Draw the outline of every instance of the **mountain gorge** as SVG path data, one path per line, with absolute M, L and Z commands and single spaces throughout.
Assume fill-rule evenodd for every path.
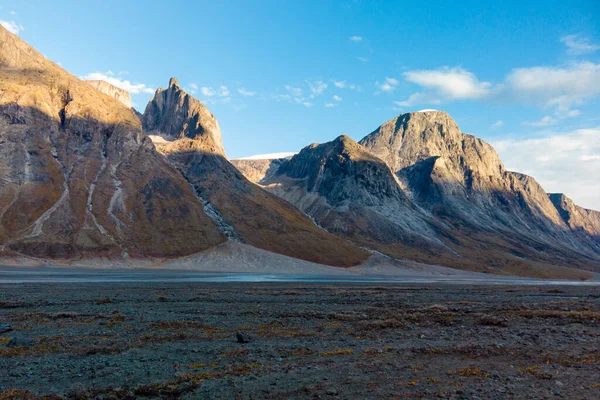
M 129 93 L 102 81 L 81 81 L 41 55 L 17 37 L 0 26 L 0 255 L 74 260 L 104 257 L 112 260 L 183 257 L 234 242 L 318 264 L 341 267 L 361 265 L 374 254 L 392 259 L 491 273 L 541 277 L 573 277 L 573 268 L 600 272 L 600 213 L 579 207 L 563 194 L 547 194 L 532 177 L 506 170 L 494 149 L 482 140 L 464 133 L 446 112 L 431 111 L 402 114 L 385 123 L 358 142 L 345 135 L 326 143 L 309 145 L 290 158 L 270 160 L 227 160 L 218 121 L 205 105 L 184 91 L 173 77 L 166 88 L 157 89 L 142 115 L 132 108 Z

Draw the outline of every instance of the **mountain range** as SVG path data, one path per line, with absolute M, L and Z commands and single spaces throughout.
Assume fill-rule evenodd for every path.
M 326 143 L 309 145 L 293 156 L 280 159 L 227 160 L 217 119 L 202 103 L 185 92 L 172 77 L 166 89 L 158 89 L 142 114 L 133 109 L 127 92 L 101 81 L 82 81 L 51 62 L 17 37 L 0 26 L 0 256 L 74 260 L 104 258 L 114 260 L 171 259 L 195 254 L 229 243 L 237 243 L 302 260 L 337 267 L 360 266 L 375 256 L 474 271 L 524 276 L 565 277 L 578 270 L 600 272 L 600 213 L 579 207 L 563 194 L 547 194 L 534 178 L 506 170 L 494 149 L 482 140 L 461 132 L 455 121 L 445 112 L 433 111 L 402 114 L 385 123 L 358 142 L 344 135 Z

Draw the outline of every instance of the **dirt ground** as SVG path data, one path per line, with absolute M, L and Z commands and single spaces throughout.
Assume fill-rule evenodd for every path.
M 476 399 L 539 398 L 600 399 L 600 287 L 495 287 L 450 285 L 404 286 L 226 283 L 165 284 L 147 283 L 48 284 L 0 284 L 0 323 L 9 323 L 15 331 L 0 334 L 0 399 L 42 398 L 105 399 L 165 398 L 199 399 L 322 399 L 437 398 Z M 31 345 L 8 347 L 9 339 L 18 335 L 31 339 Z M 241 344 L 235 339 L 238 331 L 250 337 L 250 343 Z

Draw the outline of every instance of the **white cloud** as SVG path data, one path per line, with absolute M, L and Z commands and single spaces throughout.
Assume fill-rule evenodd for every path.
M 325 107 L 328 108 L 332 108 L 337 106 L 337 104 L 332 103 L 329 103 L 325 104 Z
M 390 92 L 394 90 L 394 87 L 388 83 L 386 82 L 378 86 L 380 90 L 386 92 Z
M 335 101 L 340 102 L 342 101 L 342 98 L 340 96 L 336 95 L 334 95 L 333 98 Z
M 197 84 L 192 82 L 192 83 L 189 84 L 190 87 L 194 90 L 198 90 L 198 86 Z
M 578 34 L 563 36 L 560 40 L 567 48 L 567 53 L 574 55 L 579 55 L 588 53 L 592 53 L 600 49 L 600 46 L 595 44 L 591 43 L 589 39 L 582 37 Z
M 153 88 L 149 87 L 144 84 L 133 84 L 128 80 L 124 80 L 114 77 L 114 73 L 112 71 L 108 71 L 104 73 L 100 72 L 94 72 L 87 75 L 81 77 L 81 79 L 88 80 L 102 80 L 107 82 L 115 86 L 125 90 L 132 94 L 137 94 L 142 93 L 153 94 L 155 90 Z
M 528 121 L 523 122 L 524 125 L 539 127 L 549 126 L 557 124 L 559 122 L 558 119 L 554 118 L 550 116 L 544 116 L 544 117 L 537 121 L 530 122 Z
M 352 90 L 357 89 L 357 85 L 349 83 L 346 81 L 340 81 L 332 80 L 333 83 L 335 87 L 342 89 L 346 88 Z
M 245 90 L 245 88 L 239 88 L 238 91 L 239 94 L 243 96 L 255 96 L 256 94 L 256 92 L 250 91 Z
M 358 60 L 362 62 L 368 62 L 369 60 L 368 58 L 362 57 L 357 57 Z
M 16 35 L 18 35 L 21 31 L 25 30 L 23 26 L 14 21 L 10 21 L 0 20 L 0 25 L 1 25 L 10 32 Z
M 354 35 L 349 38 L 351 41 L 358 42 L 363 40 L 364 39 L 360 36 Z
M 499 128 L 503 126 L 504 124 L 505 123 L 501 120 L 499 120 L 493 124 L 493 128 Z
M 444 67 L 436 70 L 421 70 L 409 71 L 404 74 L 405 79 L 410 82 L 414 83 L 429 91 L 425 93 L 417 93 L 413 95 L 407 100 L 400 103 L 406 103 L 411 105 L 420 102 L 436 100 L 442 99 L 448 101 L 456 100 L 481 99 L 491 94 L 491 83 L 479 81 L 474 74 L 460 67 L 449 68 Z
M 213 89 L 212 87 L 203 87 L 201 88 L 201 92 L 204 96 L 211 97 L 217 96 L 220 97 L 228 97 L 230 93 L 228 88 L 226 86 L 222 85 L 217 89 Z
M 302 95 L 302 89 L 288 85 L 286 85 L 285 88 L 293 97 L 301 97 Z
M 212 89 L 208 87 L 203 87 L 201 88 L 201 92 L 204 96 L 211 97 L 212 97 L 216 95 L 216 92 Z
M 318 80 L 320 81 L 316 81 L 310 82 L 312 81 L 307 81 L 308 84 L 312 94 L 314 96 L 322 94 L 325 89 L 327 88 L 327 84 L 322 81 Z
M 563 67 L 543 67 L 519 68 L 512 71 L 506 78 L 507 90 L 512 98 L 522 103 L 533 104 L 543 107 L 554 107 L 560 112 L 568 112 L 573 105 L 580 104 L 586 99 L 600 94 L 600 65 L 589 62 L 582 62 Z
M 395 86 L 399 84 L 399 81 L 397 79 L 393 78 L 386 77 L 386 82 L 390 84 L 391 85 Z
M 303 105 L 307 107 L 312 107 L 313 105 L 312 103 L 308 102 L 302 102 Z
M 15 16 L 17 13 L 13 10 L 12 10 L 8 13 L 12 16 Z
M 514 139 L 498 141 L 492 144 L 498 152 L 508 169 L 534 176 L 547 192 L 561 192 L 572 198 L 578 204 L 585 207 L 600 210 L 600 190 L 598 190 L 598 172 L 600 168 L 600 127 L 590 129 L 582 129 L 567 133 L 558 133 L 535 139 Z

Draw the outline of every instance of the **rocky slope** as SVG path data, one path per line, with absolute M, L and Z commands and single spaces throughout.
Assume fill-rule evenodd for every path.
M 307 216 L 284 200 L 265 191 L 248 181 L 224 156 L 219 128 L 213 115 L 198 101 L 181 89 L 175 79 L 171 79 L 168 89 L 158 89 L 155 96 L 148 105 L 143 117 L 144 130 L 154 139 L 158 150 L 167 156 L 170 162 L 178 168 L 188 181 L 222 231 L 232 240 L 239 240 L 263 249 L 318 263 L 337 266 L 348 266 L 357 264 L 366 259 L 370 254 L 346 241 L 319 228 Z
M 100 80 L 86 80 L 85 82 L 101 92 L 114 98 L 120 102 L 128 108 L 132 108 L 131 98 L 129 92 L 123 89 L 117 87 L 107 82 Z
M 493 148 L 482 140 L 462 133 L 452 118 L 444 112 L 406 113 L 384 124 L 357 144 L 347 137 L 341 137 L 330 143 L 309 146 L 289 161 L 266 162 L 261 171 L 243 162 L 236 164 L 254 180 L 303 210 L 329 231 L 348 237 L 352 241 L 395 257 L 475 270 L 533 276 L 572 267 L 600 270 L 600 251 L 593 212 L 570 208 L 571 224 L 533 178 L 506 170 Z
M 213 246 L 225 240 L 211 219 L 206 215 L 186 181 L 154 148 L 153 144 L 142 132 L 140 122 L 133 111 L 116 100 L 101 93 L 48 60 L 17 37 L 0 26 L 0 246 L 4 254 L 14 252 L 43 257 L 119 256 L 169 257 L 190 254 Z

